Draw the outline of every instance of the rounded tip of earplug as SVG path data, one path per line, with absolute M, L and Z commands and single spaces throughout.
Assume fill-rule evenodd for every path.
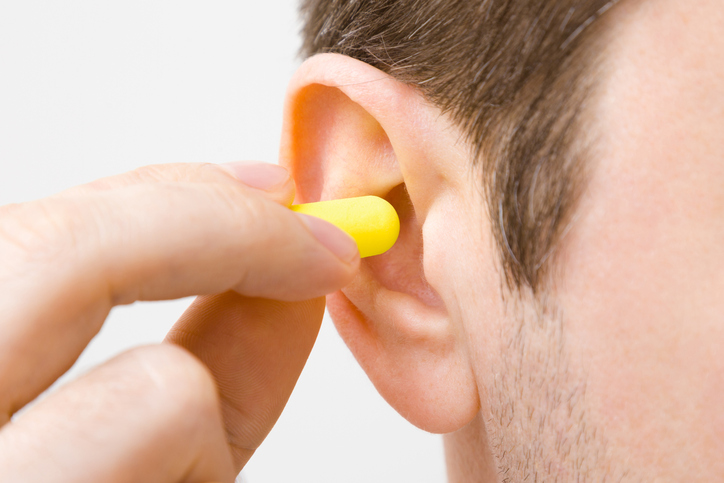
M 293 211 L 319 217 L 333 224 L 347 233 L 355 240 L 362 258 L 381 254 L 389 250 L 395 243 L 399 235 L 400 229 L 399 217 L 393 206 L 385 200 L 376 196 L 364 196 L 360 197 L 341 199 L 296 205 L 290 207 Z

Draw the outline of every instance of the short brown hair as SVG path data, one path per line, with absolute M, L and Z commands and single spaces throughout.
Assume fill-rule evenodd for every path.
M 597 19 L 617 2 L 609 0 L 303 0 L 303 55 L 325 52 L 340 53 L 362 60 L 419 89 L 425 97 L 450 114 L 467 135 L 482 175 L 490 217 L 509 288 L 527 286 L 538 292 L 556 245 L 571 222 L 572 211 L 588 176 L 585 160 L 592 142 L 583 116 L 596 76 L 591 74 L 601 49 L 595 31 L 599 29 Z

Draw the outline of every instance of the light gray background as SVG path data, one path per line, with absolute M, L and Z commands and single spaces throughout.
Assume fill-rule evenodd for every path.
M 223 162 L 242 159 L 276 161 L 281 123 L 281 110 L 286 83 L 299 63 L 295 56 L 299 43 L 295 1 L 119 1 L 1 1 L 0 13 L 0 204 L 35 199 L 105 175 L 123 172 L 145 164 L 176 162 Z M 320 336 L 296 390 L 277 426 L 246 468 L 245 476 L 249 482 L 439 482 L 445 480 L 441 438 L 416 430 L 383 402 L 336 334 L 330 320 L 325 320 Z M 191 300 L 117 307 L 102 330 L 64 380 L 77 376 L 100 362 L 132 346 L 159 341 Z

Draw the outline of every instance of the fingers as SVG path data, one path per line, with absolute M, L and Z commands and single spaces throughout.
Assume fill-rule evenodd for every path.
M 304 302 L 278 302 L 261 299 L 251 299 L 229 292 L 225 294 L 198 298 L 168 334 L 167 340 L 182 346 L 197 356 L 211 371 L 219 389 L 224 422 L 236 470 L 240 470 L 263 440 L 279 417 L 298 379 L 317 336 L 324 312 L 324 299 L 320 298 Z
M 249 296 L 301 301 L 331 292 L 351 281 L 359 262 L 354 242 L 345 234 L 325 222 L 304 220 L 272 198 L 287 199 L 293 192 L 287 179 L 265 190 L 251 189 L 238 179 L 255 180 L 243 165 L 223 169 L 213 166 L 159 166 L 116 177 L 48 199 L 0 210 L 0 294 L 0 422 L 32 399 L 68 369 L 99 328 L 113 305 L 142 300 L 165 299 L 235 290 Z
M 185 351 L 170 344 L 135 349 L 107 363 L 34 406 L 0 431 L 0 481 L 33 483 L 134 482 L 172 483 L 183 482 L 233 482 L 235 474 L 225 438 L 216 391 L 210 375 L 201 363 Z
M 104 178 L 67 190 L 55 196 L 71 196 L 118 189 L 144 183 L 173 182 L 204 183 L 228 183 L 230 176 L 237 179 L 247 186 L 258 189 L 264 196 L 285 206 L 289 206 L 293 202 L 295 194 L 295 186 L 287 170 L 283 167 L 266 163 L 244 162 L 238 162 L 225 165 L 217 165 L 205 163 L 191 164 L 186 163 L 145 166 L 124 174 Z

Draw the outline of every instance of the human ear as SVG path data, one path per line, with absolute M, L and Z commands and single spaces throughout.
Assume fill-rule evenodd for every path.
M 438 290 L 443 282 L 440 253 L 446 241 L 437 236 L 428 215 L 438 201 L 448 194 L 463 152 L 458 139 L 437 108 L 431 107 L 418 92 L 368 64 L 337 54 L 320 54 L 306 61 L 292 79 L 287 96 L 281 154 L 282 161 L 291 171 L 297 185 L 297 203 L 368 195 L 382 196 L 393 204 L 401 218 L 401 235 L 394 247 L 385 254 L 363 260 L 358 277 L 349 286 L 327 298 L 329 311 L 340 334 L 379 392 L 398 412 L 415 425 L 430 432 L 447 433 L 461 428 L 478 413 L 479 398 L 462 325 Z

